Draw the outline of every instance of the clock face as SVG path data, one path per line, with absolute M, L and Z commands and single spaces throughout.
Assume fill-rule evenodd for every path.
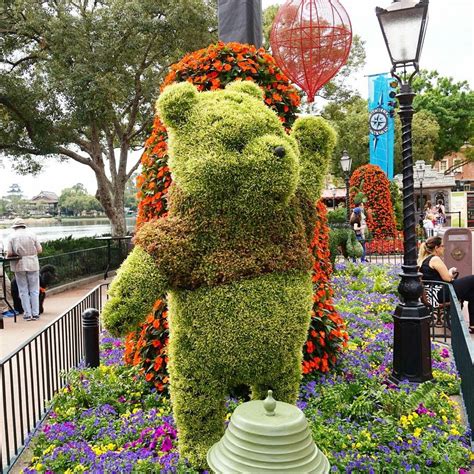
M 372 135 L 380 135 L 386 132 L 388 128 L 388 115 L 386 110 L 382 108 L 375 108 L 371 113 L 369 120 L 369 124 Z

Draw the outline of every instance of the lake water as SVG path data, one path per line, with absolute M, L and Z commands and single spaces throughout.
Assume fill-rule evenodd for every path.
M 84 237 L 98 236 L 111 233 L 111 227 L 108 219 L 87 219 L 69 220 L 61 222 L 29 225 L 28 229 L 37 235 L 40 242 L 44 242 L 70 236 L 73 238 Z M 5 242 L 8 236 L 13 230 L 9 227 L 0 228 L 0 241 Z M 132 231 L 135 226 L 135 217 L 130 217 L 126 219 L 128 231 Z

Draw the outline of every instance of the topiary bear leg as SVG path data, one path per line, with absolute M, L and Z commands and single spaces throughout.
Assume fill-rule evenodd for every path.
M 301 379 L 301 361 L 299 360 L 290 367 L 282 368 L 281 372 L 273 378 L 273 379 L 270 383 L 258 384 L 252 385 L 252 400 L 263 400 L 267 397 L 269 388 L 273 391 L 273 396 L 276 400 L 292 404 L 296 402 L 298 395 L 299 387 Z
M 226 388 L 222 382 L 214 379 L 202 377 L 202 372 L 198 380 L 187 377 L 175 376 L 171 378 L 171 394 L 174 416 L 177 425 L 179 436 L 179 449 L 181 458 L 187 458 L 193 467 L 201 469 L 208 469 L 206 458 L 208 450 L 221 438 L 224 432 L 225 408 L 225 396 Z

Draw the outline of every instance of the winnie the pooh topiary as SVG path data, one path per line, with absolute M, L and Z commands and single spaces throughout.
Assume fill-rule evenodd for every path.
M 169 193 L 169 213 L 167 217 L 144 224 L 136 235 L 134 249 L 122 266 L 110 289 L 110 298 L 103 311 L 104 325 L 114 334 L 126 334 L 143 321 L 157 299 L 167 294 L 170 330 L 169 355 L 170 391 L 179 435 L 180 453 L 196 467 L 205 468 L 207 450 L 222 436 L 224 428 L 224 400 L 231 387 L 243 384 L 251 385 L 253 398 L 264 398 L 268 389 L 273 389 L 277 399 L 291 403 L 296 401 L 301 373 L 302 347 L 306 338 L 312 305 L 312 258 L 309 250 L 315 219 L 315 201 L 320 192 L 321 180 L 314 179 L 314 171 L 324 174 L 326 165 L 317 153 L 299 153 L 298 142 L 310 149 L 312 133 L 326 133 L 330 146 L 334 146 L 334 131 L 321 119 L 303 119 L 294 138 L 288 136 L 275 113 L 264 105 L 260 88 L 248 80 L 229 84 L 224 90 L 199 93 L 191 83 L 181 83 L 167 87 L 157 102 L 158 111 L 169 132 L 170 166 L 174 182 Z

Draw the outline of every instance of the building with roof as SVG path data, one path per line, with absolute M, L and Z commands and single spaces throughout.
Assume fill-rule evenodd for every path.
M 31 216 L 56 216 L 58 213 L 59 197 L 53 192 L 45 191 L 41 191 L 38 195 L 34 196 L 28 203 L 28 210 Z

